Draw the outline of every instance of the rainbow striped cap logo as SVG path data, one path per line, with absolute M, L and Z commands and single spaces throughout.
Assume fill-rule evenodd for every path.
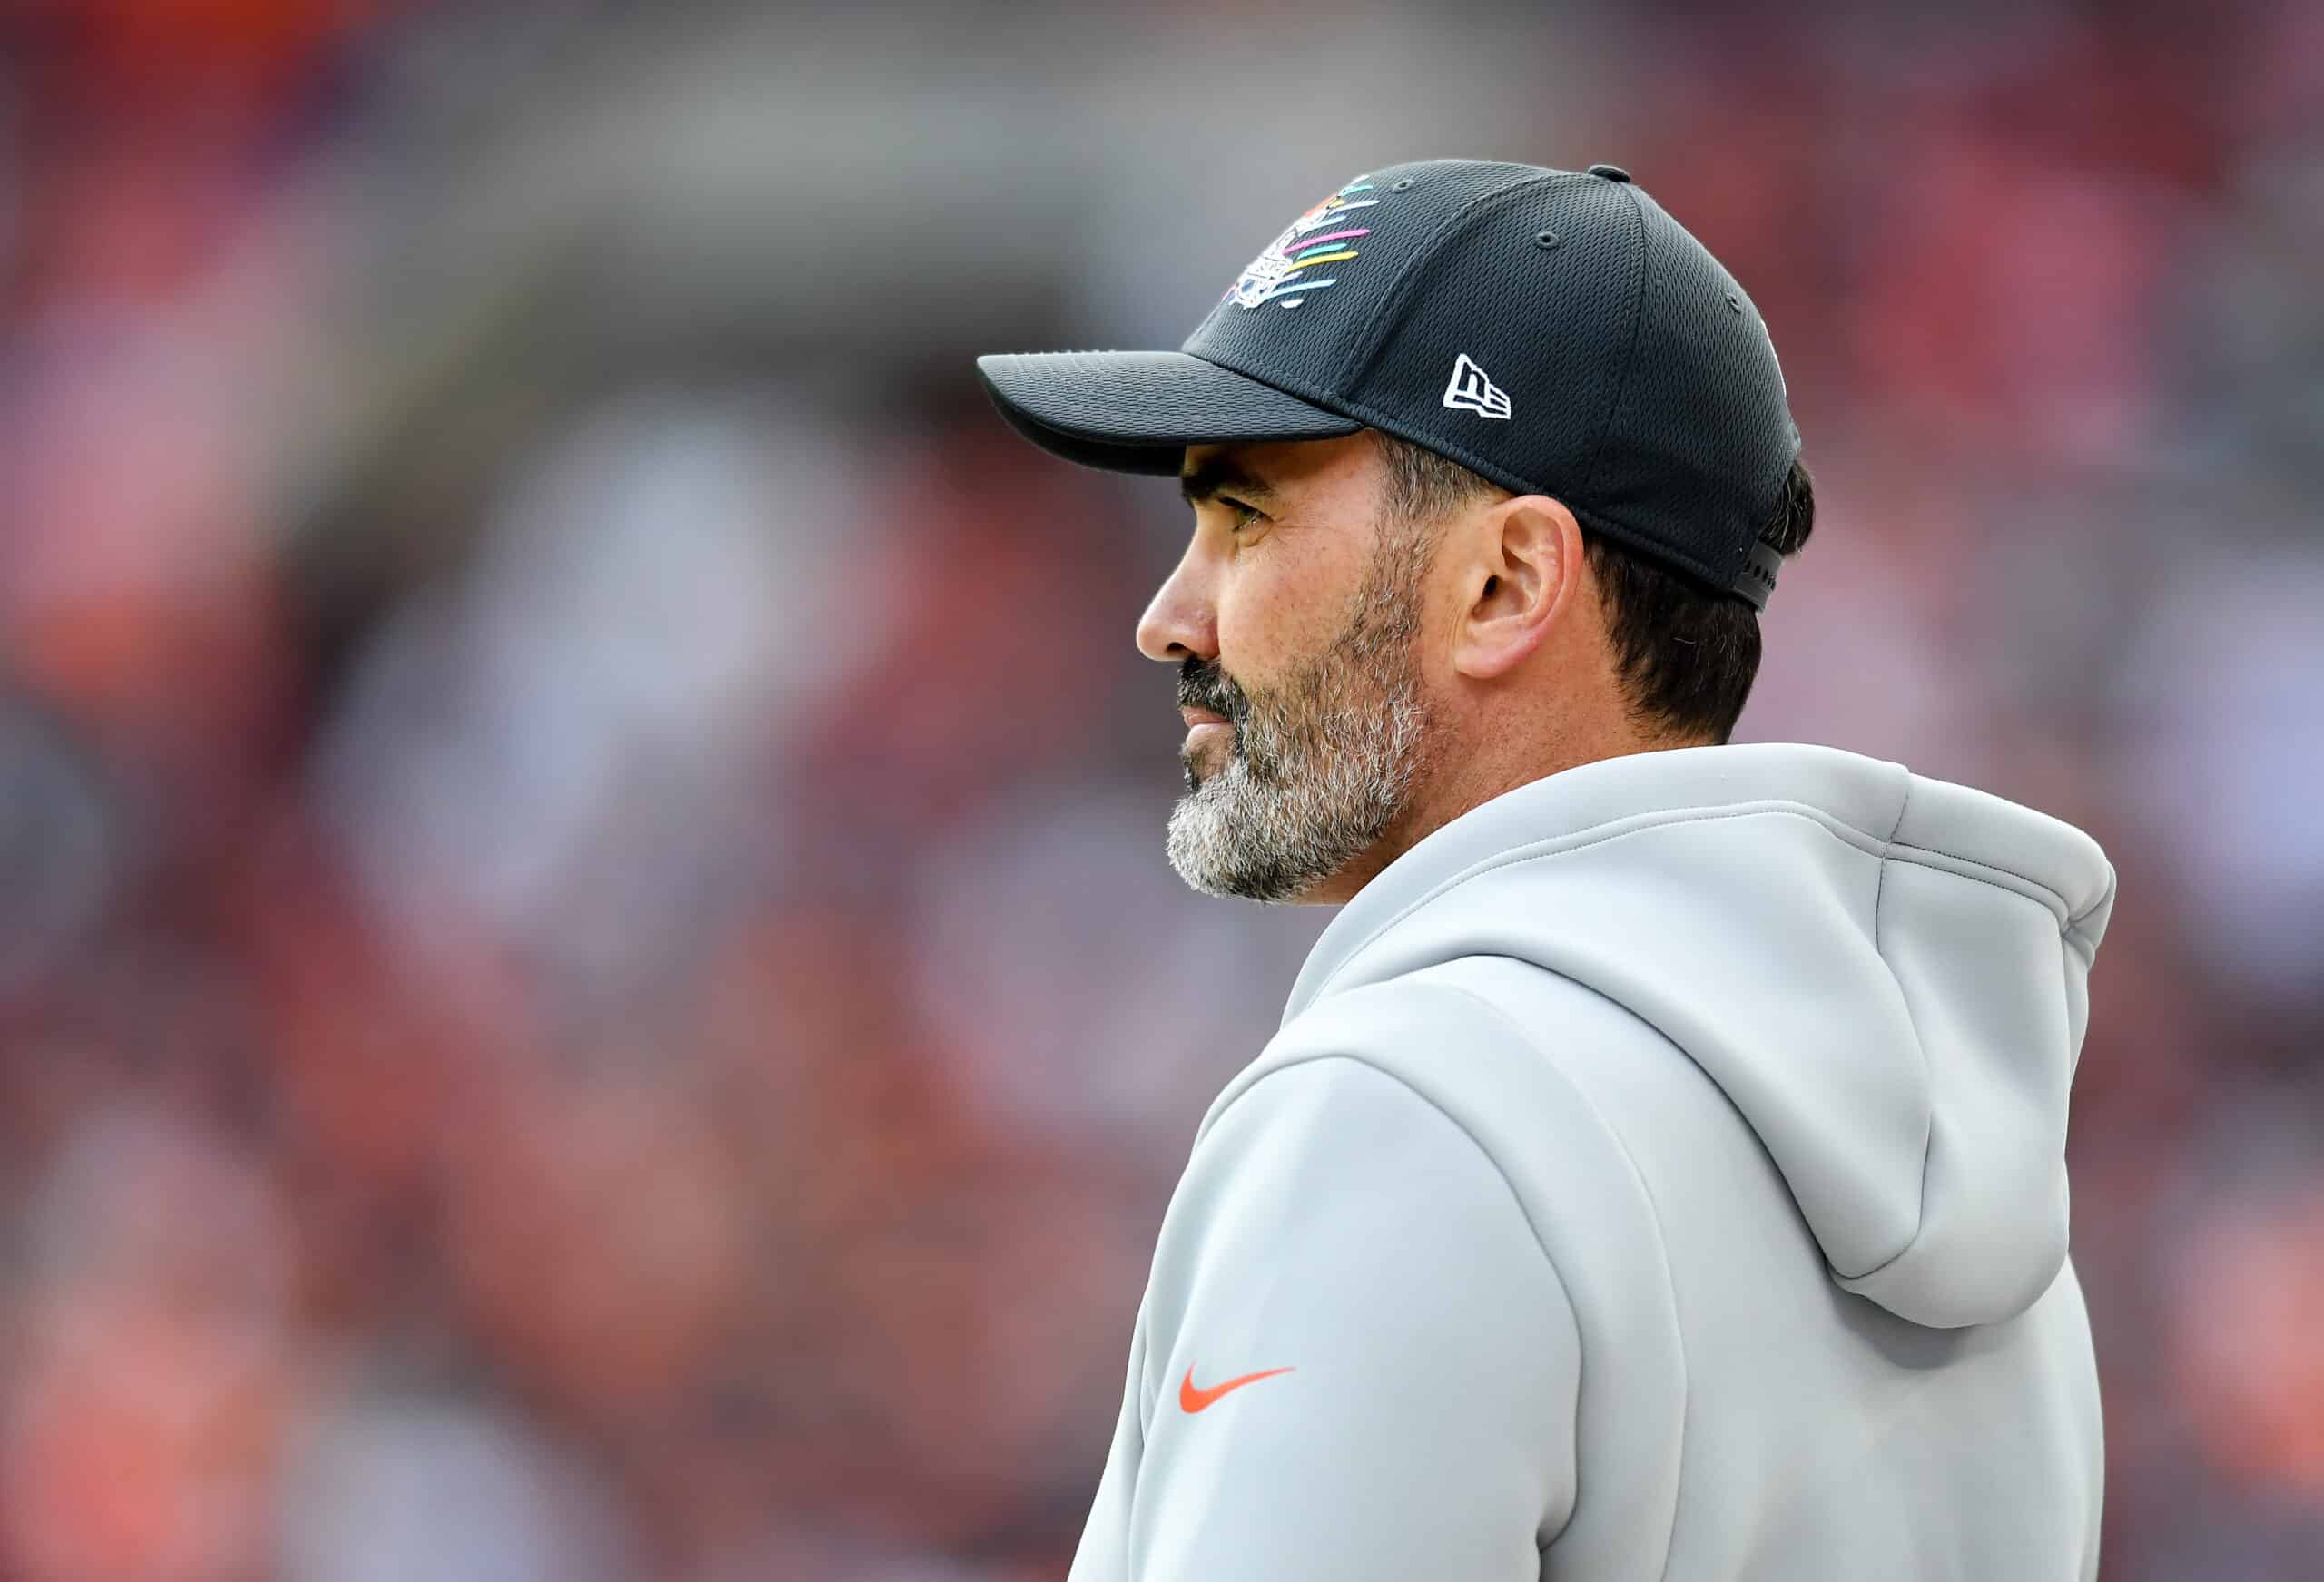
M 1372 192 L 1371 182 L 1359 179 L 1323 200 L 1294 221 L 1288 228 L 1248 265 L 1226 295 L 1247 310 L 1273 302 L 1286 310 L 1299 306 L 1307 294 L 1339 284 L 1335 272 L 1328 268 L 1358 258 L 1357 241 L 1370 234 L 1370 227 L 1349 222 L 1362 218 L 1358 211 L 1374 206 L 1379 200 L 1358 195 Z

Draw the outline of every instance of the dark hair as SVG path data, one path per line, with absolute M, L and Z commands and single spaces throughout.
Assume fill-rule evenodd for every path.
M 1738 597 L 1713 592 L 1690 577 L 1583 526 L 1588 562 L 1603 592 L 1609 631 L 1630 720 L 1660 732 L 1722 744 L 1728 741 L 1756 679 L 1762 654 L 1758 613 Z M 1433 522 L 1493 486 L 1465 467 L 1375 429 L 1388 473 L 1387 506 L 1408 523 Z M 1786 558 L 1798 553 L 1809 538 L 1814 520 L 1813 481 L 1803 464 L 1792 462 L 1776 511 L 1758 537 Z

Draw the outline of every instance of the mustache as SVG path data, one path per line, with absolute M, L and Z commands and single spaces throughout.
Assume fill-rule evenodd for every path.
M 1247 719 L 1250 705 L 1246 695 L 1216 662 L 1205 662 L 1190 655 L 1182 664 L 1177 690 L 1177 706 L 1203 709 L 1217 714 L 1239 729 Z

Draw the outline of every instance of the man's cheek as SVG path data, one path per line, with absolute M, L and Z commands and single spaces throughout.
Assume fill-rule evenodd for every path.
M 1285 664 L 1287 630 L 1285 622 L 1279 617 L 1270 619 L 1265 610 L 1221 608 L 1218 629 L 1219 665 L 1225 676 L 1249 695 L 1267 690 L 1272 677 L 1280 673 Z

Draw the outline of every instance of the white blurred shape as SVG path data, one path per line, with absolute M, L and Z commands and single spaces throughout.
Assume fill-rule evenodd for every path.
M 700 890 L 760 824 L 768 745 L 878 632 L 874 619 L 842 596 L 849 558 L 872 553 L 850 515 L 843 447 L 791 406 L 746 395 L 652 392 L 633 395 L 582 418 L 531 462 L 492 529 L 478 565 L 459 586 L 404 610 L 365 656 L 324 758 L 325 801 L 364 880 L 407 943 L 425 960 L 442 898 L 584 978 L 619 974 L 699 909 Z
M 328 1426 L 311 1447 L 281 1511 L 279 1576 L 293 1582 L 600 1582 L 628 1575 L 626 1531 L 606 1495 L 520 1423 L 478 1402 L 406 1400 L 359 1406 Z
M 2227 983 L 2296 1005 L 2324 1003 L 2324 820 L 2318 817 L 2318 787 L 2324 784 L 2324 703 L 2317 686 L 2324 673 L 2324 555 L 2289 546 L 2273 552 L 2216 548 L 2188 563 L 2139 640 L 2121 678 L 2118 703 L 2127 722 L 2117 772 L 2161 850 L 2177 869 L 2181 896 L 2198 913 L 2190 937 Z

